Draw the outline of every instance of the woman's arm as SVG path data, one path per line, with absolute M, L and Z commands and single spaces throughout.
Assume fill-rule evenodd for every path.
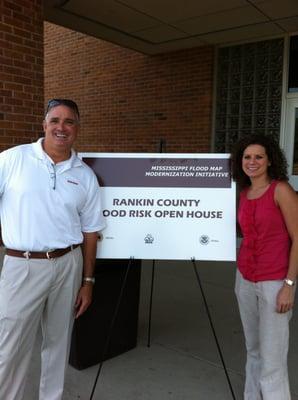
M 280 182 L 276 187 L 274 198 L 282 213 L 291 241 L 288 270 L 286 278 L 296 282 L 297 272 L 298 274 L 298 196 L 291 186 L 286 182 Z M 277 297 L 277 312 L 283 313 L 288 311 L 293 308 L 294 300 L 295 286 L 291 286 L 284 284 Z

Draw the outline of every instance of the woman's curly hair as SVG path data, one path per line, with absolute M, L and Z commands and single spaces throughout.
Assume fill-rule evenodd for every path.
M 248 176 L 244 172 L 242 168 L 242 160 L 243 154 L 245 150 L 248 146 L 256 144 L 264 147 L 269 160 L 271 164 L 268 168 L 268 174 L 271 179 L 280 180 L 288 180 L 287 167 L 287 162 L 285 156 L 278 143 L 271 135 L 265 135 L 255 134 L 250 136 L 246 136 L 240 139 L 236 144 L 233 150 L 231 155 L 232 167 L 232 177 L 240 186 L 242 188 L 250 186 L 251 182 Z

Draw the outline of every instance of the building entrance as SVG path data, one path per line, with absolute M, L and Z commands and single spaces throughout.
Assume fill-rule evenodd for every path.
M 284 147 L 288 162 L 289 166 L 289 170 L 290 182 L 292 184 L 296 191 L 298 191 L 298 98 L 294 98 L 290 99 L 287 99 L 286 122 L 285 130 L 284 143 Z

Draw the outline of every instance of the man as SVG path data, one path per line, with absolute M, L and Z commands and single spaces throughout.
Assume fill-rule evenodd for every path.
M 0 212 L 2 231 L 2 237 L 6 250 L 0 282 L 0 400 L 22 400 L 26 376 L 36 334 L 40 321 L 42 326 L 43 339 L 41 353 L 41 374 L 39 400 L 60 400 L 62 396 L 65 370 L 68 360 L 70 338 L 74 317 L 79 317 L 88 307 L 91 301 L 94 280 L 93 273 L 98 232 L 104 227 L 101 217 L 99 188 L 96 177 L 89 167 L 78 158 L 72 147 L 79 130 L 79 109 L 74 101 L 63 99 L 54 99 L 49 101 L 43 125 L 45 137 L 32 144 L 21 145 L 0 153 Z

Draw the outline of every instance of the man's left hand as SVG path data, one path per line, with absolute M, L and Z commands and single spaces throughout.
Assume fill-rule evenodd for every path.
M 75 318 L 77 318 L 83 314 L 87 309 L 91 303 L 92 299 L 93 285 L 91 284 L 87 284 L 82 286 L 81 287 L 78 294 L 75 305 Z

